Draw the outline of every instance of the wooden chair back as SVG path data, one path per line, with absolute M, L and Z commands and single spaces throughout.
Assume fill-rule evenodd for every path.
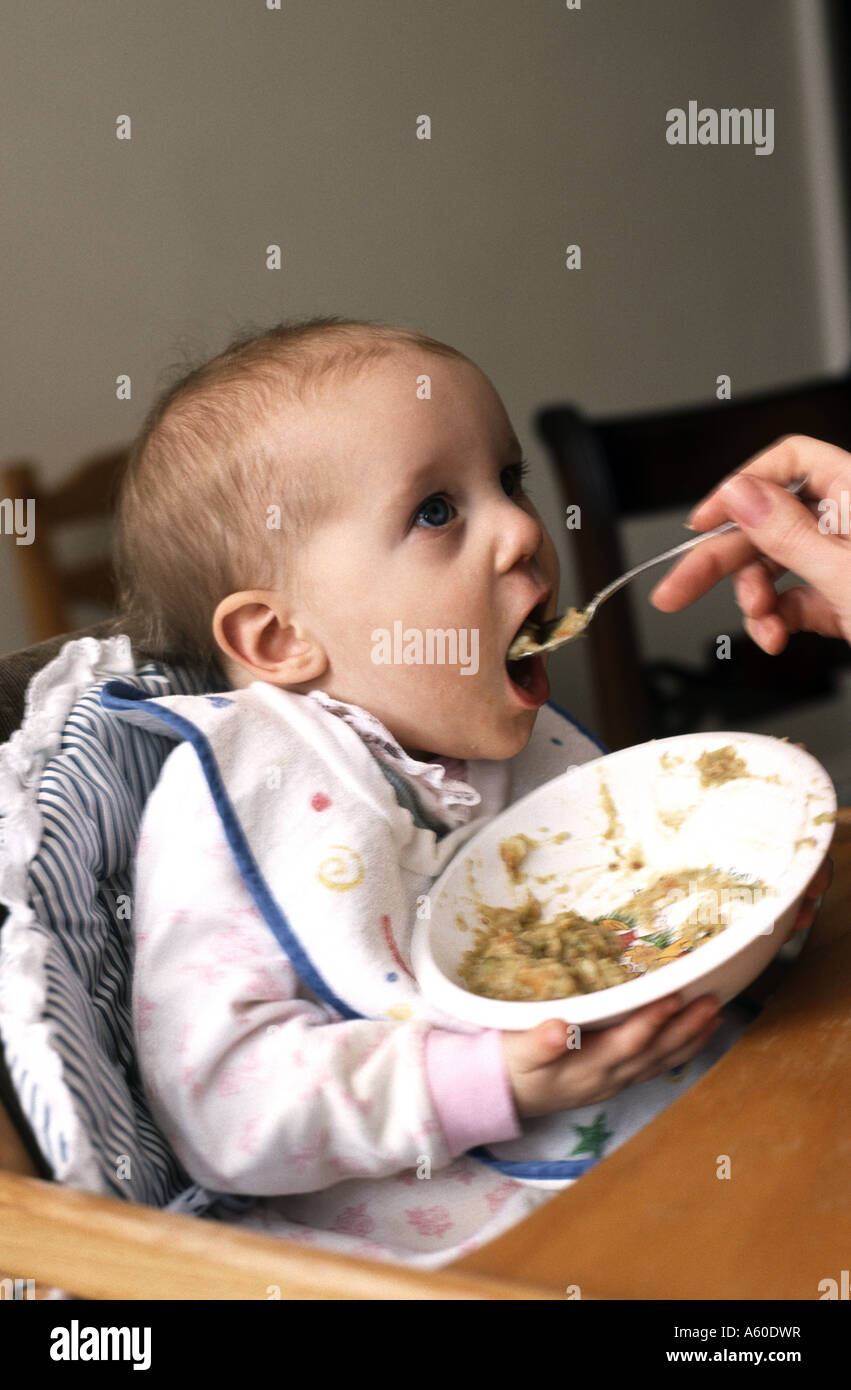
M 32 543 L 12 543 L 12 547 L 33 642 L 40 642 L 79 626 L 74 606 L 82 601 L 113 607 L 115 596 L 114 581 L 110 559 L 105 555 L 72 563 L 62 561 L 58 540 L 61 529 L 72 524 L 108 518 L 113 512 L 118 482 L 129 452 L 118 448 L 86 457 L 60 485 L 50 488 L 40 482 L 36 469 L 30 461 L 11 462 L 0 468 L 0 491 L 7 506 L 17 500 L 23 503 L 31 502 L 34 521 Z

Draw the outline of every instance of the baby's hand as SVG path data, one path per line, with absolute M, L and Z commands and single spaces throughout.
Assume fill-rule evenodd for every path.
M 579 1047 L 566 1050 L 569 1024 L 553 1018 L 526 1032 L 503 1032 L 502 1040 L 516 1108 L 520 1118 L 531 1118 L 606 1100 L 628 1086 L 648 1080 L 692 1059 L 705 1045 L 719 1024 L 719 1001 L 708 993 L 683 1009 L 681 995 L 672 995 L 636 1011 L 625 1022 L 602 1031 L 581 1031 Z
M 820 905 L 821 898 L 830 886 L 833 878 L 833 861 L 827 856 L 805 891 L 804 897 L 796 919 L 785 940 L 790 941 L 795 934 L 811 926 L 815 919 Z

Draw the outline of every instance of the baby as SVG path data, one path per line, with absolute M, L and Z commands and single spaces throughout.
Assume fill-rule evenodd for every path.
M 559 566 L 555 547 L 524 486 L 521 447 L 492 383 L 464 354 L 414 331 L 380 323 L 327 318 L 286 325 L 236 343 L 167 392 L 151 412 L 133 450 L 119 505 L 116 554 L 127 630 L 140 647 L 166 661 L 214 663 L 225 676 L 217 695 L 147 700 L 128 716 L 182 741 L 168 758 L 142 818 L 135 869 L 133 1018 L 140 1066 L 153 1115 L 191 1176 L 212 1190 L 255 1197 L 252 1211 L 222 1218 L 345 1251 L 434 1268 L 491 1239 L 623 1141 L 695 1080 L 738 1036 L 743 1024 L 718 1013 L 718 1000 L 667 998 L 568 1047 L 568 1025 L 556 1018 L 524 1033 L 478 1030 L 443 1017 L 423 1000 L 411 971 L 410 944 L 415 918 L 430 885 L 466 839 L 520 795 L 600 751 L 550 700 L 545 656 L 506 670 L 506 650 L 530 613 L 548 620 L 558 612 Z M 388 655 L 401 628 L 404 636 L 449 630 L 470 636 L 477 663 Z M 685 1077 L 670 1072 L 700 1055 Z

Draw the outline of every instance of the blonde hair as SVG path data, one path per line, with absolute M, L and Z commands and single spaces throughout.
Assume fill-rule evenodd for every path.
M 329 316 L 281 323 L 262 332 L 242 334 L 217 356 L 187 372 L 156 400 L 131 448 L 118 493 L 113 550 L 120 613 L 116 623 L 141 651 L 163 661 L 225 668 L 212 632 L 213 613 L 224 596 L 246 589 L 279 589 L 295 582 L 297 552 L 320 517 L 325 500 L 318 471 L 274 454 L 268 425 L 286 403 L 303 402 L 330 378 L 351 378 L 374 361 L 405 345 L 436 355 L 468 360 L 462 352 L 414 330 L 382 322 Z M 282 500 L 280 530 L 266 527 L 271 478 L 275 476 L 274 495 Z

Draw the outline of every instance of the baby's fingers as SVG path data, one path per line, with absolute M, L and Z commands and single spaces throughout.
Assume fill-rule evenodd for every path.
M 785 940 L 789 941 L 799 932 L 811 926 L 817 914 L 824 894 L 831 885 L 833 874 L 833 862 L 828 855 L 806 889 L 797 917 Z
M 636 1085 L 652 1079 L 686 1063 L 701 1052 L 721 1024 L 722 1020 L 719 1013 L 712 1017 L 688 1042 L 668 1053 L 658 1057 L 656 1061 L 640 1072 L 633 1079 L 632 1084 Z
M 683 1003 L 681 994 L 674 994 L 636 1011 L 626 1021 L 607 1030 L 601 1037 L 601 1061 L 608 1065 L 616 1066 L 643 1055 L 654 1043 L 658 1036 L 676 1020 L 681 1021 L 688 1011 L 683 1009 Z
M 831 885 L 834 872 L 834 865 L 830 856 L 826 856 L 819 869 L 805 890 L 805 899 L 816 900 L 822 896 Z
M 691 1042 L 718 1012 L 719 1000 L 707 994 L 683 1009 L 680 996 L 672 996 L 637 1012 L 634 1016 L 608 1033 L 605 1061 L 615 1070 L 623 1084 L 630 1084 L 642 1072 Z

